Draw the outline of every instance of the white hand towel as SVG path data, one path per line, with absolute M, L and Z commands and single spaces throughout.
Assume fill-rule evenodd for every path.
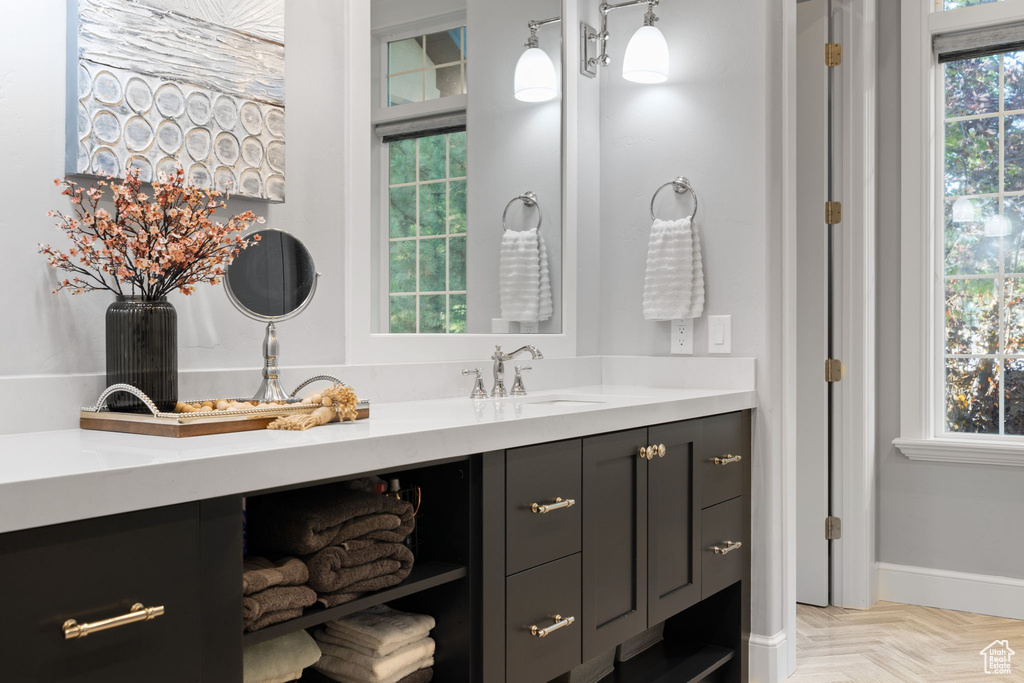
M 502 318 L 508 320 L 534 322 L 550 319 L 553 311 L 548 255 L 546 245 L 538 230 L 534 228 L 526 231 L 507 231 L 503 234 L 500 253 L 499 274 L 499 283 Z
M 386 655 L 409 643 L 426 637 L 436 624 L 434 618 L 428 615 L 421 615 L 402 612 L 383 605 L 359 612 L 324 624 L 328 632 L 356 643 L 379 655 Z
M 690 218 L 671 221 L 655 220 L 652 226 L 646 270 L 643 300 L 644 317 L 648 320 L 672 320 L 698 317 L 702 315 L 705 295 L 703 267 L 699 235 Z
M 302 669 L 313 665 L 321 655 L 319 647 L 308 633 L 300 630 L 254 645 L 246 646 L 243 651 L 243 683 L 282 683 L 300 678 Z
M 314 665 L 315 669 L 331 679 L 340 683 L 397 683 L 407 676 L 421 669 L 432 667 L 435 663 L 432 656 L 409 665 L 388 678 L 376 678 L 366 669 L 347 661 L 326 654 Z
M 435 649 L 435 641 L 428 637 L 405 646 L 386 656 L 368 656 L 347 647 L 331 644 L 318 639 L 318 644 L 323 655 L 330 656 L 359 667 L 372 675 L 373 680 L 385 680 L 406 669 L 410 666 L 433 656 Z

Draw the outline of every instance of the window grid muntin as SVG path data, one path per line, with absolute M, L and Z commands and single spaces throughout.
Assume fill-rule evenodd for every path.
M 463 25 L 431 32 L 418 34 L 399 39 L 388 41 L 385 50 L 387 64 L 385 76 L 386 94 L 385 102 L 386 106 L 401 106 L 408 103 L 400 103 L 396 104 L 392 102 L 391 89 L 392 79 L 417 73 L 421 74 L 420 83 L 420 98 L 417 102 L 424 102 L 428 101 L 426 94 L 427 74 L 431 71 L 437 72 L 441 69 L 456 66 L 460 66 L 460 92 L 464 94 L 467 90 L 466 70 L 467 54 L 467 27 Z M 459 56 L 458 60 L 428 65 L 427 54 L 427 38 L 432 35 L 451 32 L 458 30 L 460 35 Z M 391 45 L 406 40 L 418 40 L 420 52 L 420 68 L 391 72 Z M 433 99 L 441 99 L 443 95 Z
M 458 334 L 452 331 L 452 296 L 467 295 L 467 289 L 451 289 L 451 242 L 453 238 L 467 239 L 468 225 L 466 232 L 452 233 L 451 186 L 453 182 L 468 181 L 468 175 L 451 176 L 452 162 L 451 156 L 452 146 L 451 136 L 458 133 L 442 133 L 445 140 L 445 177 L 420 181 L 421 141 L 437 135 L 426 135 L 415 138 L 415 155 L 414 164 L 416 181 L 390 184 L 390 165 L 388 170 L 388 216 L 385 222 L 388 232 L 388 331 L 392 333 L 391 304 L 393 298 L 415 297 L 415 330 L 411 332 L 396 332 L 404 334 L 422 334 L 422 318 L 421 314 L 423 297 L 444 295 L 445 299 L 444 316 L 444 331 L 431 333 Z M 416 242 L 414 267 L 416 287 L 414 292 L 391 292 L 391 262 L 390 245 L 397 242 Z M 445 202 L 444 233 L 437 235 L 420 235 L 421 199 L 420 187 L 426 185 L 445 185 Z M 391 190 L 404 187 L 415 187 L 415 235 L 402 237 L 390 237 Z M 445 240 L 445 260 L 444 275 L 446 290 L 421 290 L 421 265 L 420 261 L 421 243 L 430 240 Z M 387 157 L 390 163 L 390 146 L 395 142 L 387 143 Z

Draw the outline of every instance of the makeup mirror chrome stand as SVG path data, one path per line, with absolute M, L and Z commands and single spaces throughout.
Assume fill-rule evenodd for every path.
M 321 274 L 315 271 L 312 257 L 302 242 L 289 233 L 276 229 L 263 229 L 248 235 L 247 239 L 258 234 L 262 238 L 260 243 L 240 252 L 224 275 L 225 290 L 231 303 L 247 317 L 267 323 L 262 347 L 264 359 L 261 384 L 252 399 L 262 402 L 294 402 L 300 399 L 290 397 L 280 384 L 279 351 L 276 324 L 296 317 L 311 303 Z M 306 274 L 302 280 L 295 282 L 284 276 L 273 278 L 268 263 L 275 267 L 286 262 L 290 256 L 300 275 Z M 267 277 L 261 277 L 259 272 L 265 268 Z M 287 301 L 298 301 L 297 305 L 289 305 Z M 231 277 L 232 270 L 236 272 L 235 279 Z

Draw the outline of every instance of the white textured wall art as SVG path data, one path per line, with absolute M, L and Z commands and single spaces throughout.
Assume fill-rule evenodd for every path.
M 189 183 L 251 197 L 283 202 L 285 191 L 284 0 L 77 0 L 77 12 L 70 13 L 72 62 L 69 74 L 67 172 L 124 177 L 126 167 L 138 168 L 145 182 L 183 167 Z

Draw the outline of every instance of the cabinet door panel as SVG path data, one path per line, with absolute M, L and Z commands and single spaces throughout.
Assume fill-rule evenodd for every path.
M 741 495 L 743 491 L 744 471 L 749 468 L 749 458 L 750 450 L 742 413 L 732 413 L 702 419 L 702 448 L 698 458 L 698 467 L 700 474 L 701 507 L 705 508 Z M 728 463 L 729 456 L 740 456 L 742 460 Z
M 4 661 L 2 679 L 24 683 L 133 683 L 144 679 L 148 683 L 177 683 L 200 680 L 201 637 L 198 505 L 187 504 L 0 535 L 0 599 L 4 617 L 0 622 L 0 660 Z M 135 623 L 66 641 L 60 627 L 69 618 L 84 624 L 126 614 L 136 601 L 147 607 L 165 606 L 165 614 L 147 622 Z
M 509 577 L 506 584 L 506 680 L 512 683 L 544 683 L 581 663 L 580 598 L 580 555 L 576 554 Z M 565 619 L 572 617 L 574 621 L 540 637 L 531 632 L 531 626 L 546 629 L 556 624 L 555 615 Z
M 653 626 L 700 601 L 699 529 L 694 528 L 700 509 L 695 467 L 695 460 L 700 448 L 703 420 L 695 420 L 653 427 L 649 431 L 650 444 L 665 445 L 665 456 L 651 459 L 648 471 L 648 623 Z
M 577 439 L 515 449 L 507 452 L 506 473 L 506 518 L 507 522 L 506 545 L 506 570 L 509 575 L 580 551 L 581 537 L 581 441 Z M 541 515 L 533 511 L 532 504 L 552 504 L 556 498 L 576 501 L 572 507 L 555 509 Z
M 583 512 L 583 660 L 589 660 L 647 628 L 647 505 L 647 461 L 638 457 L 639 448 L 647 445 L 647 429 L 640 429 L 583 439 L 583 494 L 587 502 Z

